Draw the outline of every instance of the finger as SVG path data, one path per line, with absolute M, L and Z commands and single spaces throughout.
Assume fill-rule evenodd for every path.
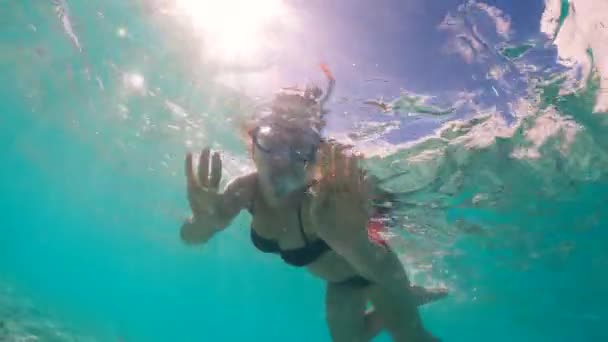
M 344 152 L 339 147 L 334 147 L 332 155 L 333 155 L 334 167 L 333 171 L 334 176 L 339 184 L 346 184 L 347 168 L 347 158 Z
M 344 156 L 339 145 L 333 145 L 330 153 L 331 157 L 331 169 L 332 181 L 336 184 L 343 183 L 344 179 L 343 177 L 345 165 Z
M 185 176 L 186 174 L 188 188 L 196 187 L 198 184 L 194 173 L 192 161 L 192 155 L 191 153 L 187 153 L 185 160 Z
M 321 195 L 320 190 L 321 192 L 320 180 L 311 185 L 310 190 L 311 188 L 311 193 L 313 197 L 313 206 L 316 206 L 316 204 L 320 198 Z
M 359 181 L 361 185 L 361 190 L 365 193 L 369 194 L 371 189 L 371 181 L 370 183 L 367 177 L 367 171 L 359 168 L 358 173 Z
M 336 188 L 336 182 L 335 159 L 335 146 L 331 145 L 332 146 L 328 146 L 328 171 L 325 178 L 324 187 L 324 193 L 331 193 L 335 192 Z
M 214 152 L 212 157 L 211 168 L 211 175 L 210 180 L 209 187 L 217 191 L 219 189 L 219 185 L 221 180 L 222 167 L 222 163 L 221 158 L 219 152 Z
M 337 156 L 336 153 L 337 153 L 335 144 L 329 147 L 329 170 L 330 180 L 335 181 L 337 175 L 336 173 L 337 169 L 336 160 Z
M 312 216 L 311 219 L 316 223 L 318 219 L 319 211 L 324 205 L 326 198 L 325 188 L 323 185 L 326 179 L 320 179 L 314 183 L 311 187 L 313 196 L 311 204 L 309 209 Z
M 209 176 L 208 178 L 209 170 L 209 159 L 210 151 L 208 147 L 207 147 L 202 150 L 199 158 L 198 173 L 198 178 L 200 186 L 205 187 L 209 187 Z
M 325 196 L 326 192 L 327 192 L 330 179 L 331 169 L 331 142 L 322 142 L 318 148 L 317 161 L 317 166 L 318 174 L 313 189 L 315 193 L 319 199 L 321 195 Z
M 319 159 L 321 171 L 321 179 L 326 179 L 330 176 L 331 167 L 330 162 L 331 164 L 330 155 L 330 146 L 327 142 L 321 146 L 320 151 L 320 157 Z
M 320 174 L 317 175 L 313 181 L 311 185 L 311 188 L 312 192 L 315 196 L 316 197 L 320 196 L 321 192 L 327 187 L 325 185 L 327 181 L 327 177 L 326 176 L 323 172 L 320 167 L 316 170 L 318 170 Z
M 353 189 L 359 193 L 362 189 L 362 183 L 360 177 L 359 157 L 357 154 L 353 154 L 349 159 L 348 166 L 348 176 L 349 182 Z

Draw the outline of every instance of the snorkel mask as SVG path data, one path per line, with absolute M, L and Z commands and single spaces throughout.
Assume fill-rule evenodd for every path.
M 288 158 L 291 162 L 304 163 L 310 163 L 315 161 L 316 153 L 318 147 L 321 142 L 321 136 L 313 127 L 306 127 L 302 128 L 281 126 L 280 124 L 268 124 L 266 125 L 258 126 L 251 134 L 253 142 L 258 149 L 265 153 L 270 154 L 284 158 Z
M 295 191 L 302 188 L 309 180 L 310 170 L 309 165 L 315 162 L 318 147 L 321 142 L 321 138 L 317 131 L 309 127 L 302 127 L 284 126 L 277 123 L 260 125 L 250 133 L 257 156 L 256 161 L 259 175 L 264 183 L 268 184 L 277 198 L 282 198 Z

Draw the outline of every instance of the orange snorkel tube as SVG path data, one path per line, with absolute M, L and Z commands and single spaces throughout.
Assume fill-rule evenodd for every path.
M 326 91 L 324 95 L 319 101 L 319 103 L 321 107 L 322 108 L 332 94 L 335 83 L 335 79 L 332 74 L 328 66 L 324 63 L 320 63 L 319 67 L 325 75 L 328 80 L 328 86 Z
M 323 72 L 330 81 L 335 81 L 335 80 L 328 66 L 324 63 L 320 63 L 320 67 Z

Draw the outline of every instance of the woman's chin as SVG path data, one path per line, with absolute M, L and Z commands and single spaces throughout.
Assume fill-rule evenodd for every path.
M 274 189 L 274 193 L 278 200 L 284 199 L 287 197 L 297 189 L 298 188 L 292 187 L 286 187 L 283 186 L 279 187 L 275 187 Z
M 275 196 L 279 199 L 283 199 L 287 197 L 295 191 L 296 191 L 302 187 L 302 183 L 292 180 L 282 180 L 273 184 L 273 188 Z

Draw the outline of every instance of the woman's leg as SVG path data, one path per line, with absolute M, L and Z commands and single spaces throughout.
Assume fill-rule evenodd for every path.
M 420 286 L 411 286 L 410 289 L 414 297 L 414 301 L 418 307 L 442 298 L 448 295 L 447 289 L 441 288 L 432 288 L 428 289 Z M 365 314 L 365 321 L 367 341 L 370 341 L 378 335 L 384 328 L 384 324 L 382 318 L 376 310 L 372 307 L 367 310 Z
M 326 293 L 326 317 L 331 337 L 333 342 L 368 342 L 369 338 L 366 332 L 366 324 L 365 313 L 367 298 L 366 293 L 366 289 L 345 284 L 328 283 Z
M 365 341 L 370 341 L 378 335 L 384 328 L 381 316 L 373 308 L 366 310 L 365 317 Z
M 425 330 L 425 328 L 412 317 L 412 313 L 416 309 L 409 306 L 416 305 L 415 300 L 398 300 L 397 296 L 392 294 L 388 294 L 384 289 L 377 285 L 371 285 L 369 291 L 369 295 L 378 318 L 382 323 L 382 327 L 386 329 L 395 342 L 423 342 L 440 341 Z M 403 291 L 409 291 L 405 286 Z M 409 295 L 413 298 L 413 293 Z

